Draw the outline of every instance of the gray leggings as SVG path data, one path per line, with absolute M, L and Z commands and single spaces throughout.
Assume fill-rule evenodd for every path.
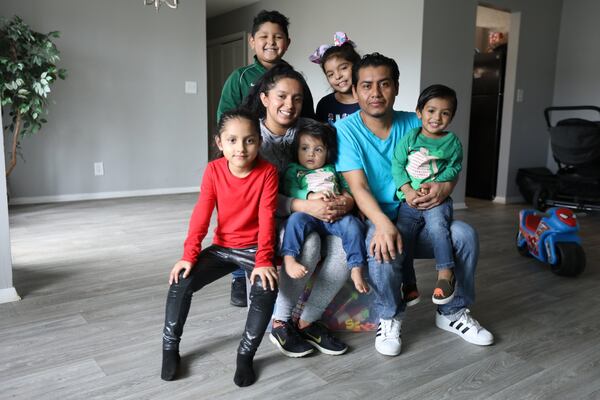
M 317 233 L 311 233 L 306 238 L 298 261 L 308 269 L 308 273 L 301 279 L 293 279 L 287 275 L 283 267 L 280 273 L 279 292 L 276 302 L 274 316 L 276 320 L 286 321 L 291 319 L 292 310 L 295 306 L 309 279 L 314 272 L 319 260 L 323 260 L 320 270 L 313 285 L 311 293 L 305 305 L 300 318 L 310 323 L 318 320 L 337 293 L 348 279 L 350 272 L 346 264 L 346 256 L 342 246 L 341 238 L 334 236 L 326 236 L 323 241 Z

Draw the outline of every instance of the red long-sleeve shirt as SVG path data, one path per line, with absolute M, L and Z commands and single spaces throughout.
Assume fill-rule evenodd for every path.
M 259 157 L 255 166 L 248 176 L 239 179 L 229 171 L 227 160 L 223 157 L 208 163 L 202 181 L 199 198 L 192 214 L 187 237 L 184 244 L 184 253 L 182 259 L 195 263 L 201 250 L 201 243 L 207 233 L 213 209 L 217 207 L 217 226 L 214 233 L 213 244 L 230 248 L 245 248 L 257 245 L 255 267 L 273 266 L 275 239 L 275 222 L 274 217 L 277 203 L 278 177 L 276 167 Z

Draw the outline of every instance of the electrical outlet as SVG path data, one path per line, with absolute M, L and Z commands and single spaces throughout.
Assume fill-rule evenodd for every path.
M 103 162 L 95 162 L 94 165 L 94 175 L 97 176 L 102 176 L 104 175 L 104 171 Z

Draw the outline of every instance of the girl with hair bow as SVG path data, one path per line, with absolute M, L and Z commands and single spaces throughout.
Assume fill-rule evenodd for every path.
M 352 68 L 353 64 L 360 60 L 360 56 L 354 49 L 355 45 L 344 32 L 336 32 L 334 36 L 334 45 L 322 45 L 317 48 L 314 53 L 309 56 L 310 61 L 319 64 L 327 78 L 328 82 L 334 91 L 321 99 L 317 105 L 316 114 L 318 121 L 327 122 L 333 125 L 337 121 L 353 113 L 359 109 L 358 103 L 353 96 L 352 89 Z

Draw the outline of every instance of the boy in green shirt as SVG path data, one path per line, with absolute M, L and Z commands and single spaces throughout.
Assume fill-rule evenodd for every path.
M 217 111 L 217 121 L 223 112 L 239 107 L 253 85 L 265 72 L 276 64 L 285 61 L 281 60 L 290 45 L 288 31 L 289 19 L 277 11 L 269 11 L 263 10 L 256 15 L 253 22 L 252 32 L 249 38 L 249 45 L 256 53 L 253 64 L 239 68 L 231 73 L 223 87 Z M 301 116 L 305 117 L 314 118 L 314 109 L 313 100 L 307 84 L 303 81 L 304 91 L 304 99 Z
M 241 106 L 244 99 L 248 94 L 255 83 L 266 71 L 278 63 L 285 62 L 282 59 L 290 44 L 288 29 L 289 22 L 288 18 L 277 11 L 269 11 L 263 10 L 255 16 L 251 33 L 248 39 L 250 47 L 255 51 L 254 63 L 233 71 L 224 84 L 217 111 L 217 122 L 223 113 Z M 247 297 L 245 271 L 240 268 L 232 273 L 231 297 L 230 302 L 233 306 L 247 307 Z M 315 118 L 312 96 L 307 84 L 303 80 L 304 94 L 301 117 Z
M 419 97 L 416 112 L 418 117 L 422 122 L 422 127 L 411 130 L 401 140 L 395 149 L 392 161 L 392 173 L 397 190 L 397 198 L 402 201 L 399 212 L 398 220 L 404 244 L 405 257 L 403 270 L 412 265 L 414 252 L 414 244 L 420 230 L 425 228 L 430 236 L 435 256 L 438 279 L 431 300 L 436 304 L 447 304 L 453 299 L 455 286 L 453 249 L 449 229 L 452 218 L 452 201 L 450 197 L 438 206 L 428 209 L 420 209 L 413 203 L 415 199 L 426 194 L 421 187 L 421 183 L 430 182 L 446 182 L 456 180 L 461 169 L 462 149 L 460 141 L 453 133 L 445 130 L 455 114 L 457 105 L 455 90 L 442 85 L 432 85 L 424 90 Z

